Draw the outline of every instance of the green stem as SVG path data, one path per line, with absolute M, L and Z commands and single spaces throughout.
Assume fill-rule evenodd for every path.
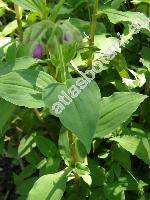
M 48 16 L 47 15 L 47 6 L 46 8 L 47 4 L 47 0 L 44 0 L 44 4 L 43 9 L 41 13 L 41 18 L 42 20 L 46 20 Z
M 69 142 L 70 146 L 71 154 L 71 165 L 74 169 L 76 162 L 78 162 L 78 160 L 76 152 L 75 142 L 74 141 L 75 139 L 71 131 L 68 131 Z M 80 178 L 78 174 L 74 172 L 75 179 L 74 180 L 77 187 L 78 188 L 79 188 L 80 182 Z
M 60 44 L 57 42 L 58 49 L 59 57 L 61 68 L 61 80 L 62 82 L 66 81 L 67 75 L 66 68 L 64 64 L 64 60 L 63 55 L 62 48 L 61 44 Z
M 89 44 L 90 50 L 92 50 L 94 46 L 94 38 L 96 30 L 97 19 L 97 15 L 98 7 L 99 0 L 95 0 L 94 7 L 93 8 L 93 12 L 91 26 L 91 30 L 89 40 Z M 88 66 L 92 67 L 93 54 L 92 52 L 88 62 Z
M 18 5 L 14 4 L 15 14 L 16 12 L 16 18 L 18 26 L 19 37 L 21 42 L 23 41 L 23 33 L 22 24 L 22 20 L 21 22 L 22 15 L 20 11 L 20 7 Z

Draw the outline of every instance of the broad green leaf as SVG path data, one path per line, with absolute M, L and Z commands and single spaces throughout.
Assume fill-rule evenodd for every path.
M 136 190 L 138 189 L 140 184 L 142 184 L 142 187 L 141 188 L 147 185 L 147 184 L 143 182 L 142 183 L 138 183 L 141 182 L 137 180 L 130 172 L 128 173 L 125 172 L 121 174 L 123 175 L 119 177 L 118 180 L 119 184 L 126 190 Z
M 101 52 L 107 54 L 108 49 L 110 49 L 115 46 L 117 48 L 115 49 L 119 51 L 119 40 L 117 38 L 113 37 L 107 37 L 107 35 L 105 34 L 101 34 L 99 35 L 95 35 L 94 40 L 94 42 L 95 46 L 101 50 Z M 98 57 L 100 57 L 100 54 L 98 54 Z M 112 51 L 114 50 L 113 48 Z
M 60 155 L 56 146 L 50 139 L 45 137 L 39 132 L 40 133 L 37 133 L 34 139 L 36 143 L 37 147 L 42 154 L 47 158 L 45 163 L 45 160 L 44 163 L 40 170 L 40 174 L 42 174 L 43 175 L 57 172 L 58 169 L 60 164 Z
M 57 156 L 57 154 L 54 156 L 49 156 L 46 161 L 41 168 L 39 173 L 40 175 L 41 177 L 41 175 L 50 174 L 58 172 L 60 165 L 61 157 L 60 159 L 59 153 Z
M 133 0 L 131 1 L 134 5 L 135 4 L 145 3 L 150 4 L 150 1 L 148 0 Z
M 40 12 L 38 13 L 44 14 L 45 10 L 46 12 L 45 7 L 44 0 L 12 0 L 13 2 L 19 5 L 25 9 L 28 10 L 35 12 Z
M 8 47 L 6 54 L 6 62 L 10 64 L 14 64 L 16 56 L 16 42 L 12 42 Z
M 85 164 L 78 162 L 77 162 L 75 166 L 75 169 L 77 173 L 79 176 L 88 175 L 90 174 L 90 170 L 89 169 Z
M 41 161 L 41 155 L 36 149 L 32 149 L 32 151 L 30 153 L 26 154 L 25 158 L 27 162 L 36 167 L 38 166 L 38 165 Z M 35 144 L 36 146 L 36 143 Z
M 121 147 L 117 147 L 119 146 L 115 145 L 112 153 L 114 161 L 120 162 L 118 163 L 121 165 L 126 169 L 130 171 L 131 171 L 131 166 L 130 153 L 123 148 Z M 125 159 L 122 159 L 123 158 Z
M 9 44 L 11 42 L 11 38 L 9 37 L 0 37 L 0 49 L 2 47 L 3 48 Z
M 47 87 L 50 83 L 54 82 L 51 76 L 44 72 L 35 70 L 27 69 L 23 70 L 20 70 L 8 73 L 8 74 L 1 76 L 0 77 L 0 97 L 16 105 L 23 106 L 31 108 L 35 108 L 44 107 L 44 104 L 42 98 L 42 90 Z
M 100 91 L 95 82 L 91 82 L 89 85 L 86 80 L 82 78 L 79 79 L 73 79 L 67 80 L 65 85 L 63 84 L 58 83 L 52 84 L 48 87 L 47 87 L 43 93 L 43 97 L 46 105 L 50 110 L 51 113 L 59 117 L 62 123 L 65 127 L 73 132 L 85 146 L 88 152 L 90 151 L 90 148 L 94 132 L 95 132 L 97 122 L 100 109 Z M 61 98 L 60 103 L 59 101 Z
M 112 140 L 118 142 L 119 144 L 133 155 L 136 155 L 139 159 L 143 160 L 146 164 L 150 165 L 150 145 L 148 139 L 143 137 L 144 138 L 139 138 L 135 136 L 129 135 L 124 135 L 126 136 L 116 137 L 112 138 Z
M 107 185 L 104 187 L 104 191 L 106 196 L 108 200 L 125 200 L 124 188 L 120 185 L 118 183 L 115 183 Z
M 20 183 L 22 184 L 18 184 L 16 188 L 17 195 L 18 194 L 20 194 L 22 198 L 23 199 L 27 199 L 27 195 L 33 186 L 35 182 L 36 182 L 38 178 L 36 177 L 30 177 L 32 178 L 25 179 L 25 180 Z
M 23 69 L 27 69 L 31 67 L 33 65 L 38 63 L 38 60 L 34 59 L 31 57 L 19 57 L 21 58 L 17 58 L 16 57 L 15 62 L 14 64 L 10 64 L 6 62 L 4 62 L 0 63 L 0 76 L 7 74 L 10 72 Z
M 39 178 L 35 183 L 29 193 L 27 200 L 36 200 L 34 199 L 43 200 L 60 200 L 62 197 L 65 190 L 67 179 L 67 177 L 71 170 L 69 168 L 64 171 L 57 172 L 59 173 L 45 175 Z
M 150 52 L 150 48 L 146 47 L 143 47 L 141 53 L 141 57 L 140 62 L 142 62 L 143 66 L 147 67 L 150 72 L 150 55 L 149 57 Z
M 118 9 L 125 0 L 113 0 L 111 4 L 111 8 L 116 9 Z
M 36 168 L 35 167 L 31 165 L 27 165 L 22 171 L 22 172 L 18 174 L 14 173 L 13 172 L 14 182 L 17 188 L 18 187 L 23 184 L 24 179 L 28 179 L 27 178 L 32 176 L 36 171 Z M 31 189 L 30 187 L 29 191 Z M 32 185 L 31 188 L 33 185 L 32 183 Z
M 90 186 L 92 183 L 92 179 L 90 175 L 90 170 L 89 169 L 84 163 L 76 162 L 75 167 L 75 172 L 81 177 L 82 177 L 83 180 Z
M 15 20 L 13 21 L 8 23 L 4 28 L 2 32 L 0 32 L 0 36 L 3 36 L 4 37 L 8 35 L 14 31 L 16 28 L 17 30 L 18 25 L 17 27 L 17 20 Z
M 18 154 L 20 157 L 24 157 L 26 155 L 31 152 L 31 151 L 36 145 L 35 140 L 34 142 L 35 133 L 34 133 L 30 135 L 27 135 L 21 139 L 18 149 Z
M 97 129 L 95 135 L 95 137 L 102 138 L 106 136 L 111 133 L 130 117 L 135 110 L 137 109 L 141 102 L 145 101 L 144 100 L 147 96 L 142 95 L 137 93 L 131 92 L 117 92 L 112 95 L 113 96 L 107 97 L 102 99 L 101 104 L 101 116 L 99 120 L 97 125 Z
M 15 31 L 18 27 L 17 22 L 17 20 L 13 20 L 15 21 L 10 22 L 6 25 L 2 31 L 1 33 L 0 31 L 0 37 L 4 37 L 10 34 Z M 23 28 L 25 25 L 24 21 L 22 24 Z
M 49 139 L 43 136 L 39 133 L 37 133 L 34 139 L 36 143 L 36 144 L 40 151 L 45 157 L 54 156 L 58 156 L 58 151 L 56 146 L 50 139 L 49 137 Z
M 69 20 L 71 24 L 72 24 L 79 29 L 83 36 L 84 36 L 84 34 L 85 32 L 88 36 L 90 33 L 90 23 L 89 21 L 85 21 L 78 18 L 70 18 L 70 20 Z M 97 22 L 97 24 L 96 35 L 106 33 L 106 29 L 104 24 L 99 22 Z
M 92 179 L 92 185 L 99 186 L 103 186 L 106 181 L 106 174 L 105 169 L 98 165 L 100 164 L 94 160 L 89 159 L 88 162 L 88 166 L 90 170 L 90 174 Z
M 27 165 L 23 170 L 18 176 L 20 177 L 18 178 L 25 179 L 29 177 L 35 173 L 36 172 L 36 168 L 35 167 L 31 165 Z
M 120 22 L 127 22 L 131 23 L 135 25 L 140 25 L 141 27 L 141 28 L 145 29 L 150 30 L 149 25 L 149 18 L 144 15 L 143 13 L 135 12 L 128 11 L 124 12 L 113 9 L 105 9 L 101 11 L 99 11 L 99 15 L 100 14 L 102 13 L 107 15 L 111 23 L 116 24 Z
M 112 164 L 113 172 L 114 170 L 114 174 L 118 179 L 120 177 L 121 173 L 121 165 L 120 167 L 119 163 L 116 162 Z
M 0 99 L 0 138 L 2 133 L 3 136 L 3 130 L 5 126 L 10 119 L 13 114 L 14 110 L 15 110 L 16 106 L 2 99 Z
M 0 76 L 3 75 L 4 75 L 12 71 L 17 70 L 23 69 L 27 69 L 35 64 L 36 64 L 40 61 L 37 59 L 32 58 L 34 57 L 28 56 L 23 56 L 23 55 L 18 57 L 18 52 L 20 52 L 20 49 L 17 49 L 16 44 L 16 42 L 12 42 L 8 47 L 7 49 L 6 56 L 6 61 L 4 61 L 0 62 Z
M 95 189 L 94 188 L 91 192 L 91 196 L 90 194 L 89 200 L 107 200 L 105 194 L 104 193 L 104 189 L 100 187 Z
M 12 69 L 13 70 L 27 69 L 33 65 L 39 62 L 38 61 L 37 59 L 33 59 L 32 57 L 18 57 L 20 58 L 16 58 L 15 63 Z
M 0 9 L 5 8 L 3 9 L 10 10 L 8 7 L 7 3 L 2 1 L 3 0 L 0 0 Z

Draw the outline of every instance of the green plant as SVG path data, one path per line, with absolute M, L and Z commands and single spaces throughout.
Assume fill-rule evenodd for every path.
M 100 1 L 96 0 L 90 1 L 78 1 L 62 0 L 58 1 L 32 0 L 8 0 L 4 2 L 0 1 L 1 28 L 0 39 L 0 155 L 11 159 L 13 170 L 12 174 L 16 192 L 12 193 L 8 187 L 6 192 L 0 189 L 0 198 L 5 199 L 52 200 L 66 199 L 115 200 L 135 199 L 146 200 L 150 197 L 148 192 L 149 174 L 148 167 L 150 163 L 150 123 L 149 110 L 150 76 L 149 39 L 150 33 L 149 20 L 149 12 L 150 6 L 148 1 L 130 1 L 120 0 Z M 145 5 L 144 9 L 139 11 L 139 5 Z M 8 11 L 11 15 L 11 20 L 7 15 Z M 2 183 L 0 180 L 0 188 Z

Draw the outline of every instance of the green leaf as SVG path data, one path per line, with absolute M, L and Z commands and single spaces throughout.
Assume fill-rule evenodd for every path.
M 90 23 L 89 21 L 85 21 L 78 18 L 70 18 L 70 23 L 72 24 L 79 29 L 83 36 L 84 36 L 84 34 L 85 32 L 88 36 L 90 33 Z M 99 22 L 97 22 L 96 32 L 97 36 L 99 34 L 106 33 L 106 29 L 104 24 Z
M 89 159 L 88 162 L 88 166 L 90 170 L 90 174 L 92 178 L 92 185 L 99 186 L 105 185 L 104 184 L 106 181 L 105 169 L 100 166 L 99 165 L 96 161 Z
M 116 9 L 118 9 L 125 0 L 113 0 L 111 4 L 111 8 Z
M 135 4 L 145 3 L 150 4 L 150 1 L 148 0 L 133 0 L 131 1 L 134 5 Z
M 57 172 L 59 173 L 45 175 L 39 178 L 36 182 L 31 190 L 30 191 L 27 200 L 36 200 L 34 199 L 43 200 L 60 200 L 62 197 L 65 190 L 67 179 L 67 177 L 71 170 L 69 168 L 64 171 Z
M 122 172 L 122 176 L 118 178 L 118 181 L 121 186 L 126 190 L 137 190 L 139 186 L 139 182 L 141 181 L 138 181 L 129 171 L 128 173 L 124 172 L 123 174 Z M 143 186 L 146 186 L 146 183 L 143 183 Z
M 117 163 L 113 163 L 112 167 L 113 167 L 114 174 L 115 174 L 117 178 L 119 178 L 121 174 L 121 168 L 119 164 Z
M 107 200 L 105 195 L 104 192 L 103 188 L 99 188 L 101 187 L 94 189 L 91 191 L 91 196 L 90 194 L 89 200 Z
M 10 64 L 11 63 L 4 62 L 0 63 L 0 76 L 7 74 L 10 72 L 23 69 L 27 69 L 33 65 L 38 63 L 38 60 L 31 58 L 33 57 L 29 57 L 25 56 L 27 57 L 23 57 L 17 58 L 16 57 L 15 62 Z M 15 55 L 11 55 L 11 57 L 15 57 Z
M 85 146 L 88 152 L 90 151 L 91 144 L 93 136 L 95 131 L 99 113 L 100 109 L 100 94 L 99 89 L 96 83 L 92 81 L 89 85 L 85 79 L 81 78 L 82 79 L 71 79 L 66 81 L 66 85 L 58 83 L 52 84 L 44 90 L 43 96 L 46 106 L 49 108 L 51 113 L 59 117 L 62 123 L 65 127 L 73 132 Z M 62 97 L 63 100 L 59 102 L 59 101 Z M 62 102 L 64 103 L 59 103 Z
M 28 10 L 35 12 L 43 13 L 45 10 L 45 5 L 43 0 L 12 0 L 13 2 L 19 5 L 25 9 Z
M 7 24 L 4 28 L 2 32 L 0 32 L 0 38 L 1 36 L 4 37 L 8 35 L 17 29 L 18 25 L 17 24 L 17 20 L 15 20 Z
M 3 136 L 3 131 L 5 126 L 10 119 L 13 114 L 14 111 L 16 106 L 10 103 L 5 101 L 6 100 L 0 99 L 0 138 L 2 133 Z
M 16 190 L 18 195 L 19 194 L 24 198 L 22 199 L 27 199 L 27 195 L 33 186 L 35 182 L 36 180 L 37 182 L 37 177 L 33 177 L 31 178 L 25 179 L 25 180 L 20 183 L 22 184 L 18 184 Z
M 125 196 L 123 187 L 117 183 L 113 183 L 113 184 L 106 185 L 104 188 L 104 190 L 105 194 L 108 199 L 109 200 L 125 200 Z
M 90 170 L 89 169 L 84 163 L 76 162 L 75 167 L 75 172 L 81 177 L 82 177 L 83 180 L 90 186 L 92 183 L 92 179 L 90 175 Z
M 150 165 L 150 145 L 148 139 L 143 137 L 144 138 L 139 138 L 135 136 L 128 135 L 124 135 L 126 136 L 116 137 L 112 138 L 111 140 L 118 142 L 122 147 L 128 151 L 133 155 L 136 155 L 139 159 L 143 160 L 146 164 Z
M 52 156 L 56 156 L 58 155 L 58 151 L 56 145 L 49 139 L 43 136 L 39 133 L 34 137 L 34 141 L 35 140 L 37 146 L 42 154 L 46 157 Z
M 127 170 L 131 171 L 131 166 L 130 153 L 123 148 L 121 147 L 117 147 L 119 146 L 115 145 L 112 153 L 113 155 L 114 162 L 115 161 L 119 162 L 120 166 L 121 165 Z M 123 158 L 125 159 L 122 159 Z
M 44 72 L 35 70 L 27 69 L 25 70 L 20 70 L 8 73 L 8 74 L 1 76 L 0 77 L 0 97 L 16 105 L 23 106 L 30 108 L 37 108 L 44 107 L 44 104 L 42 98 L 42 90 L 46 87 L 51 83 L 54 82 L 51 76 Z
M 31 151 L 36 145 L 35 140 L 34 142 L 35 133 L 28 136 L 29 135 L 27 135 L 21 139 L 18 149 L 18 154 L 20 157 L 24 157 L 26 155 L 31 152 Z
M 101 116 L 98 122 L 97 128 L 96 132 L 95 137 L 102 138 L 106 136 L 111 133 L 117 128 L 131 116 L 133 112 L 137 109 L 140 104 L 147 96 L 142 95 L 137 93 L 131 92 L 120 92 L 118 93 L 114 93 L 112 96 L 108 97 L 102 99 L 101 104 Z
M 141 57 L 140 62 L 142 62 L 143 66 L 147 67 L 150 72 L 150 55 L 149 57 L 150 48 L 147 47 L 143 47 L 141 53 Z
M 88 175 L 90 174 L 90 170 L 89 169 L 85 164 L 78 162 L 75 164 L 75 169 L 77 173 L 79 176 Z
M 102 13 L 107 15 L 111 23 L 116 24 L 120 22 L 128 22 L 136 25 L 140 24 L 141 28 L 145 29 L 150 30 L 149 27 L 149 18 L 146 17 L 143 13 L 135 12 L 128 11 L 124 12 L 113 9 L 103 9 L 105 10 L 99 11 L 99 14 L 103 14 Z
M 47 162 L 43 161 L 45 162 L 40 170 L 40 175 L 50 174 L 55 173 L 59 170 L 60 164 L 60 160 L 61 162 L 60 156 L 56 155 L 57 156 L 49 156 L 46 161 Z

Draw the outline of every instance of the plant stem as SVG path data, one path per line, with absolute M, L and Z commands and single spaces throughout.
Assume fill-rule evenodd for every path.
M 76 151 L 76 149 L 74 141 L 74 137 L 71 131 L 68 131 L 69 142 L 70 146 L 71 154 L 72 158 L 71 159 L 71 165 L 74 169 L 76 162 L 78 162 Z M 78 174 L 74 172 L 75 179 L 74 180 L 77 187 L 78 188 L 79 188 L 80 180 L 80 178 Z
M 39 110 L 34 108 L 33 111 L 36 116 L 41 123 L 45 122 L 44 121 L 40 114 L 40 112 L 38 111 Z
M 96 30 L 97 16 L 98 6 L 99 0 L 95 0 L 94 7 L 93 8 L 93 12 L 91 26 L 91 30 L 89 40 L 89 44 L 90 50 L 92 50 L 94 46 L 94 38 Z M 92 52 L 88 62 L 88 66 L 92 67 L 93 54 Z
M 20 7 L 18 5 L 14 4 L 15 14 L 16 12 L 16 18 L 18 26 L 19 36 L 21 43 L 23 39 L 23 33 L 22 24 L 22 20 L 21 22 L 22 15 L 20 9 Z
M 74 168 L 74 166 L 77 161 L 76 151 L 74 142 L 74 138 L 72 132 L 70 131 L 68 131 L 69 141 L 71 153 L 72 159 L 71 158 L 72 162 L 71 164 Z
M 61 82 L 62 82 L 66 81 L 67 75 L 66 69 L 67 70 L 64 64 L 64 60 L 62 48 L 61 43 L 60 45 L 57 41 L 57 46 L 59 58 L 61 69 L 60 67 L 61 72 L 60 70 L 61 74 Z

